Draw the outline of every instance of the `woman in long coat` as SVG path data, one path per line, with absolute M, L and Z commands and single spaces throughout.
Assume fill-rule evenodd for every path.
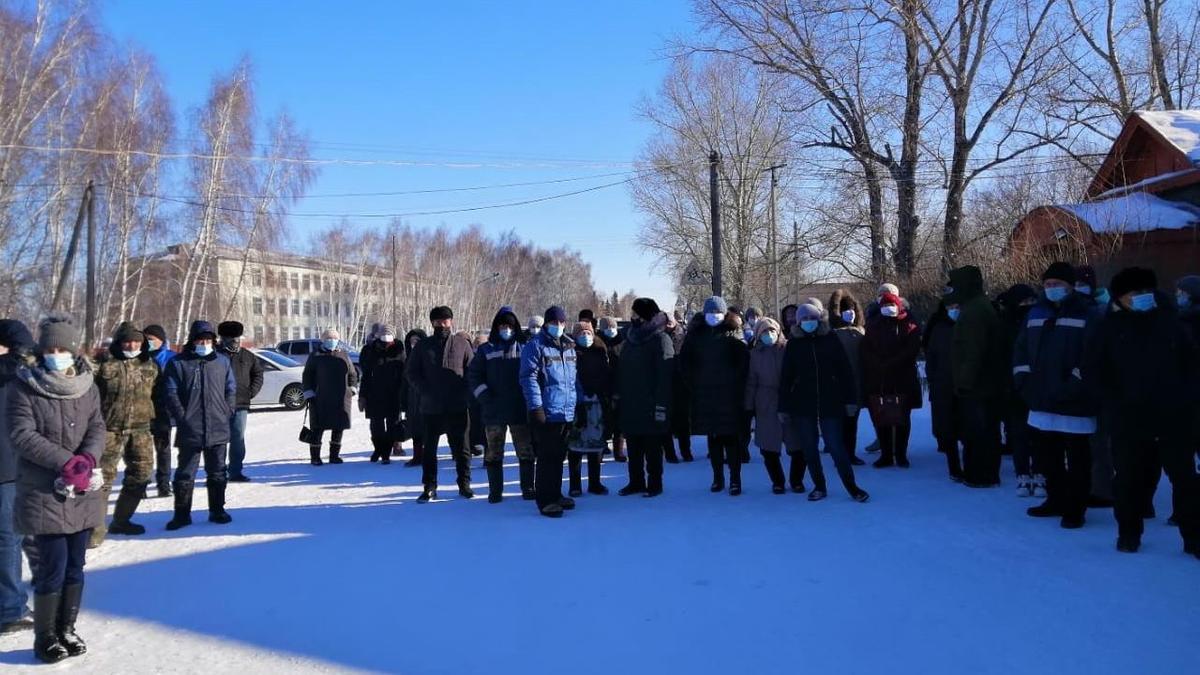
M 754 439 L 764 459 L 764 463 L 775 494 L 784 494 L 786 490 L 781 454 L 785 443 L 784 430 L 778 416 L 779 385 L 787 339 L 778 323 L 772 317 L 759 318 L 755 329 L 745 390 L 745 409 L 752 413 L 756 421 Z M 805 460 L 794 442 L 786 448 L 791 456 L 790 481 L 794 489 L 802 490 L 805 467 Z
M 317 352 L 306 361 L 302 377 L 305 397 L 308 401 L 309 421 L 313 436 L 310 446 L 311 465 L 322 466 L 321 454 L 322 440 L 325 431 L 330 431 L 330 464 L 344 463 L 340 456 L 343 432 L 351 427 L 351 412 L 358 382 L 355 369 L 347 354 L 340 346 L 340 336 L 336 330 L 326 330 Z
M 921 331 L 919 326 L 910 316 L 902 298 L 886 291 L 880 298 L 880 314 L 870 319 L 861 349 L 861 357 L 863 372 L 863 390 L 881 448 L 881 457 L 873 464 L 877 468 L 890 467 L 894 464 L 904 468 L 911 466 L 907 456 L 908 443 L 911 431 L 911 411 L 922 407 L 922 393 L 916 363 L 921 347 Z

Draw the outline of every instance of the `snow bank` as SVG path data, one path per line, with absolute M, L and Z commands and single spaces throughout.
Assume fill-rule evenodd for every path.
M 1189 204 L 1169 201 L 1148 193 L 1138 192 L 1123 196 L 1092 202 L 1056 205 L 1081 219 L 1096 233 L 1110 234 L 1184 229 L 1200 224 L 1200 208 Z
M 1151 126 L 1169 142 L 1174 145 L 1186 155 L 1194 165 L 1200 166 L 1200 110 L 1176 110 L 1172 111 L 1139 111 L 1135 113 Z

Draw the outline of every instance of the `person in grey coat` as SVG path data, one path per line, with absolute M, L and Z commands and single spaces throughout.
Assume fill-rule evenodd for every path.
M 782 456 L 785 440 L 785 430 L 779 419 L 779 386 L 787 340 L 780 325 L 771 317 L 763 317 L 758 320 L 753 336 L 748 373 L 745 389 L 745 408 L 755 415 L 755 443 L 761 451 L 774 494 L 786 493 Z M 792 442 L 786 447 L 791 458 L 790 467 L 791 484 L 798 491 L 803 490 L 803 478 L 806 466 L 804 458 L 796 444 Z
M 337 330 L 329 329 L 322 334 L 322 342 L 316 353 L 306 362 L 302 377 L 304 396 L 307 401 L 311 427 L 314 438 L 310 444 L 310 461 L 313 466 L 321 466 L 322 437 L 325 431 L 330 431 L 330 464 L 343 464 L 340 454 L 343 432 L 351 428 L 351 411 L 358 384 L 357 373 L 347 354 L 340 346 L 340 335 Z
M 6 410 L 10 440 L 19 460 L 14 520 L 18 531 L 34 538 L 39 562 L 34 569 L 34 649 L 36 658 L 50 664 L 86 652 L 87 646 L 74 630 L 82 598 L 86 552 L 91 532 L 104 516 L 101 505 L 103 477 L 97 467 L 104 450 L 106 430 L 91 364 L 86 357 L 78 355 L 79 332 L 68 317 L 53 315 L 41 322 L 36 350 L 37 364 L 17 370 L 18 385 L 7 395 Z

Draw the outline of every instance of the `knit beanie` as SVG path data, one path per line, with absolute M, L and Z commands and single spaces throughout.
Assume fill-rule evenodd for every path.
M 145 336 L 154 337 L 164 343 L 164 344 L 168 342 L 165 330 L 161 325 L 153 324 L 145 327 L 142 332 Z
M 441 320 L 453 320 L 453 313 L 450 307 L 446 306 L 439 306 L 432 309 L 430 313 L 430 322 Z
M 728 306 L 726 302 L 722 297 L 713 295 L 704 301 L 703 312 L 706 314 L 715 313 L 724 314 L 728 312 Z
M 527 324 L 527 328 L 531 329 L 536 328 L 540 328 L 544 325 L 544 321 L 542 317 L 534 315 L 530 317 Z
M 1073 286 L 1076 281 L 1076 277 L 1075 268 L 1068 263 L 1060 261 L 1052 263 L 1042 275 L 1040 279 L 1044 282 L 1051 279 L 1062 281 Z
M 651 321 L 661 310 L 654 299 L 646 297 L 642 297 L 635 300 L 632 306 L 633 313 L 644 321 Z
M 377 324 L 375 334 L 376 338 L 389 334 L 395 336 L 395 333 L 391 326 L 385 323 Z
M 824 318 L 823 314 L 824 314 L 822 307 L 806 302 L 805 304 L 801 305 L 797 308 L 797 319 L 815 319 L 819 320 Z
M 1075 268 L 1076 283 L 1086 284 L 1094 290 L 1097 290 L 1097 277 L 1094 268 L 1090 265 L 1082 265 Z
M 555 305 L 547 309 L 544 315 L 544 319 L 546 323 L 553 322 L 566 323 L 567 319 L 567 315 L 565 311 L 562 307 Z
M 79 348 L 80 338 L 79 330 L 75 325 L 73 320 L 69 315 L 60 313 L 51 313 L 39 323 L 39 332 L 37 346 L 43 353 L 52 349 L 61 349 L 73 352 Z
M 897 294 L 890 292 L 884 292 L 879 299 L 879 303 L 881 306 L 886 305 L 894 305 L 903 309 L 903 301 Z
M 892 283 L 885 283 L 880 285 L 877 291 L 877 297 L 879 297 L 886 293 L 890 293 L 899 296 L 900 292 L 898 286 Z
M 1157 289 L 1157 276 L 1153 270 L 1137 267 L 1130 267 L 1122 270 L 1114 276 L 1110 285 L 1110 294 L 1115 299 L 1133 291 Z
M 23 351 L 31 349 L 34 345 L 34 340 L 30 331 L 22 322 L 12 319 L 0 319 L 0 345 L 14 351 Z

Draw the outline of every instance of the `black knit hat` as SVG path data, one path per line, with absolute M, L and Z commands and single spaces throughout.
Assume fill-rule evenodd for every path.
M 566 323 L 567 319 L 567 315 L 565 311 L 562 307 L 555 305 L 548 308 L 544 314 L 544 321 L 547 323 L 554 321 L 562 323 Z
M 237 338 L 244 336 L 244 327 L 242 323 L 234 321 L 228 321 L 218 324 L 218 336 L 224 338 Z
M 453 319 L 453 313 L 450 307 L 446 306 L 440 306 L 433 308 L 430 312 L 430 322 L 441 320 Z
M 1069 263 L 1059 261 L 1051 264 L 1040 278 L 1043 282 L 1050 279 L 1059 280 L 1071 285 L 1074 285 L 1076 278 L 1075 268 Z
M 595 323 L 595 316 L 593 310 L 589 309 L 584 309 L 579 312 L 578 317 L 578 321 L 582 322 L 586 320 Z
M 32 349 L 34 342 L 33 337 L 27 326 L 18 320 L 10 319 L 0 319 L 0 345 L 14 351 L 26 351 Z
M 1158 285 L 1156 273 L 1151 269 L 1136 267 L 1130 267 L 1122 270 L 1114 276 L 1110 285 L 1110 295 L 1115 299 L 1133 291 L 1150 290 L 1157 289 Z
M 69 315 L 58 313 L 53 313 L 39 322 L 39 332 L 37 346 L 43 353 L 51 349 L 62 349 L 73 352 L 79 348 L 80 338 L 80 333 L 73 320 Z
M 644 321 L 649 321 L 655 317 L 661 311 L 654 299 L 646 297 L 635 299 L 632 308 L 633 313 Z
M 165 330 L 161 325 L 153 324 L 145 327 L 142 332 L 148 337 L 152 336 L 164 343 L 168 342 Z
M 1097 276 L 1094 267 L 1086 264 L 1076 267 L 1075 271 L 1076 275 L 1076 283 L 1086 284 L 1094 290 L 1097 288 Z

